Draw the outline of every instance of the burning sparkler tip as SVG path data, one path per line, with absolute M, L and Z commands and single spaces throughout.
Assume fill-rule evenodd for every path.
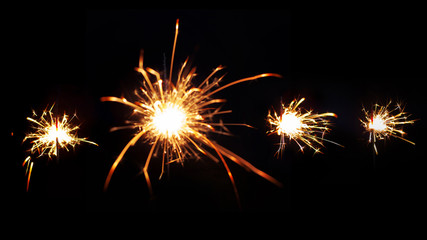
M 112 97 L 102 97 L 101 101 L 109 101 L 124 104 L 133 109 L 133 117 L 137 117 L 135 121 L 128 121 L 131 125 L 113 128 L 116 130 L 128 128 L 138 130 L 135 136 L 128 142 L 111 167 L 106 179 L 104 186 L 105 191 L 117 166 L 122 160 L 129 148 L 142 138 L 151 145 L 151 149 L 146 159 L 143 172 L 151 197 L 152 191 L 148 168 L 152 159 L 161 151 L 162 167 L 162 175 L 164 166 L 173 162 L 183 163 L 185 159 L 192 157 L 199 158 L 200 153 L 213 160 L 219 162 L 218 157 L 224 166 L 232 184 L 238 203 L 239 197 L 234 180 L 225 160 L 225 157 L 248 169 L 262 177 L 278 185 L 277 180 L 257 169 L 235 154 L 215 143 L 206 134 L 212 132 L 228 135 L 222 130 L 226 129 L 225 125 L 246 125 L 244 124 L 224 124 L 220 122 L 211 122 L 216 115 L 232 112 L 230 111 L 220 111 L 220 107 L 216 107 L 211 105 L 225 102 L 224 99 L 211 98 L 212 95 L 227 88 L 240 83 L 266 77 L 283 77 L 274 73 L 266 73 L 240 79 L 219 87 L 219 83 L 225 75 L 217 78 L 212 78 L 216 73 L 224 68 L 221 64 L 196 87 L 192 85 L 192 81 L 196 74 L 196 68 L 187 67 L 188 57 L 183 64 L 177 76 L 173 77 L 174 58 L 178 32 L 179 19 L 176 19 L 176 29 L 173 44 L 169 75 L 162 80 L 159 72 L 148 67 L 143 67 L 142 51 L 139 60 L 139 67 L 135 69 L 142 75 L 142 86 L 134 92 L 138 100 L 134 102 L 128 101 L 124 98 Z
M 408 124 L 413 124 L 416 120 L 408 120 L 409 115 L 404 111 L 404 107 L 402 107 L 402 103 L 397 103 L 395 108 L 390 107 L 392 101 L 390 100 L 387 105 L 383 106 L 377 103 L 374 104 L 371 111 L 367 111 L 363 106 L 362 110 L 365 114 L 365 118 L 360 120 L 363 126 L 368 133 L 369 131 L 369 143 L 372 142 L 374 150 L 376 155 L 378 155 L 378 151 L 376 145 L 377 140 L 381 140 L 389 137 L 393 137 L 398 138 L 414 145 L 415 143 L 406 139 L 403 136 L 406 134 L 403 130 L 403 125 Z
M 48 105 L 37 120 L 29 117 L 25 118 L 29 121 L 33 123 L 34 132 L 27 134 L 23 140 L 24 143 L 27 139 L 31 139 L 32 146 L 30 150 L 31 154 L 37 151 L 39 155 L 38 158 L 46 154 L 50 160 L 54 156 L 58 159 L 60 148 L 64 148 L 68 151 L 68 146 L 74 147 L 81 142 L 89 143 L 98 146 L 96 143 L 86 140 L 86 138 L 81 138 L 77 137 L 77 133 L 75 131 L 79 129 L 79 126 L 74 126 L 71 122 L 76 116 L 75 112 L 71 119 L 65 112 L 62 117 L 56 116 L 52 112 L 54 104 L 53 104 L 48 111 Z M 31 174 L 33 163 L 30 156 L 29 156 L 23 161 L 23 166 L 27 165 L 27 173 L 28 177 L 27 184 L 27 192 Z M 33 109 L 33 113 L 36 117 L 35 111 Z
M 287 107 L 282 103 L 281 115 L 279 115 L 274 111 L 268 113 L 267 120 L 270 124 L 272 128 L 268 133 L 277 133 L 280 137 L 280 147 L 278 151 L 279 153 L 285 148 L 285 137 L 289 137 L 289 140 L 294 140 L 298 145 L 301 152 L 304 152 L 304 144 L 314 150 L 314 154 L 321 153 L 319 146 L 324 146 L 322 141 L 326 141 L 341 146 L 341 145 L 329 140 L 324 139 L 324 134 L 330 130 L 328 126 L 330 124 L 328 119 L 324 117 L 337 117 L 337 115 L 333 113 L 314 114 L 310 111 L 303 113 L 301 111 L 298 107 L 306 98 L 301 98 L 300 100 L 294 99 Z

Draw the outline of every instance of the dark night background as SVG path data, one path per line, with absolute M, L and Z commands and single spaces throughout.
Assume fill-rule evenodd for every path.
M 245 77 L 267 72 L 280 73 L 283 79 L 267 78 L 236 85 L 218 93 L 215 97 L 228 99 L 223 109 L 232 109 L 233 113 L 221 116 L 224 122 L 238 122 L 250 124 L 256 128 L 230 127 L 233 137 L 210 135 L 218 142 L 283 183 L 284 188 L 278 188 L 269 182 L 229 161 L 229 165 L 235 178 L 244 211 L 404 211 L 418 211 L 425 187 L 424 166 L 425 109 L 424 100 L 426 55 L 425 16 L 421 11 L 405 10 L 384 11 L 342 9 L 338 11 L 266 10 L 75 10 L 13 11 L 5 16 L 3 55 L 7 62 L 3 82 L 3 136 L 7 144 L 3 147 L 1 173 L 5 177 L 2 197 L 16 210 L 65 211 L 238 211 L 231 184 L 223 166 L 205 158 L 199 161 L 187 160 L 184 165 L 174 164 L 167 175 L 159 181 L 160 163 L 154 160 L 150 168 L 155 200 L 150 200 L 144 177 L 139 175 L 150 147 L 141 141 L 130 149 L 114 174 L 108 192 L 101 191 L 110 166 L 134 133 L 128 130 L 109 132 L 110 127 L 123 125 L 132 111 L 122 105 L 98 100 L 103 96 L 131 96 L 140 78 L 133 69 L 137 66 L 140 49 L 144 49 L 144 65 L 161 71 L 169 66 L 176 20 L 181 19 L 175 59 L 175 67 L 190 56 L 201 80 L 220 64 L 226 66 L 227 75 L 221 84 Z M 282 159 L 274 156 L 279 138 L 265 135 L 267 110 L 279 108 L 281 99 L 287 103 L 297 97 L 306 97 L 303 107 L 320 112 L 330 111 L 339 115 L 326 138 L 342 144 L 345 149 L 325 142 L 324 154 L 313 155 L 311 149 L 302 154 L 294 143 L 289 144 Z M 99 147 L 83 143 L 68 152 L 61 150 L 59 161 L 48 161 L 42 156 L 35 164 L 29 192 L 25 192 L 25 171 L 21 165 L 31 144 L 21 141 L 30 128 L 26 117 L 31 115 L 33 109 L 39 112 L 54 101 L 59 112 L 76 113 L 81 127 L 77 134 L 97 143 Z M 374 169 L 372 150 L 359 120 L 362 116 L 361 108 L 377 102 L 384 103 L 391 99 L 403 102 L 412 119 L 420 119 L 413 125 L 406 126 L 407 138 L 415 142 L 415 146 L 394 138 L 378 143 L 379 152 Z

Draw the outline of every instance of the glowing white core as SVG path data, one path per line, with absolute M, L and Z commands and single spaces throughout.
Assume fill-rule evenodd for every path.
M 168 135 L 169 138 L 173 135 L 178 136 L 178 134 L 181 129 L 185 123 L 186 119 L 186 117 L 185 113 L 176 106 L 167 106 L 166 108 L 162 109 L 157 109 L 157 110 L 153 119 L 153 123 L 156 129 L 162 134 Z
M 368 126 L 370 130 L 371 129 L 377 131 L 382 131 L 386 130 L 387 126 L 384 120 L 385 119 L 380 118 L 379 116 L 375 116 L 369 124 Z
M 48 128 L 48 133 L 45 140 L 47 142 L 55 142 L 58 138 L 58 142 L 62 143 L 63 142 L 69 142 L 71 141 L 71 137 L 64 129 L 60 128 L 57 129 L 55 125 L 53 125 Z
M 300 130 L 302 126 L 301 120 L 294 114 L 290 113 L 284 113 L 281 117 L 278 134 L 280 135 L 284 133 L 288 135 L 297 135 Z

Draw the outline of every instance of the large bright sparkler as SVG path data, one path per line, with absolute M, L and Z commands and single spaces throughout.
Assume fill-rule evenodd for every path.
M 86 140 L 86 138 L 79 138 L 76 132 L 80 127 L 72 125 L 71 122 L 74 119 L 75 115 L 69 119 L 69 116 L 65 114 L 61 117 L 55 116 L 52 112 L 54 105 L 54 103 L 49 110 L 45 109 L 38 120 L 28 117 L 26 119 L 35 125 L 32 126 L 35 132 L 28 133 L 25 137 L 23 141 L 30 140 L 33 145 L 30 150 L 31 154 L 38 152 L 39 156 L 47 155 L 50 160 L 54 156 L 58 156 L 59 152 L 59 148 L 64 148 L 68 151 L 68 146 L 74 147 L 81 142 L 85 142 L 96 145 L 96 143 Z M 31 174 L 34 162 L 31 160 L 31 156 L 28 156 L 21 165 L 26 166 L 27 184 L 27 191 L 28 191 Z M 36 112 L 34 110 L 32 115 L 37 116 Z
M 172 71 L 179 24 L 177 19 L 171 61 L 169 79 L 162 80 L 158 72 L 148 67 L 144 67 L 142 50 L 139 61 L 139 65 L 136 69 L 143 77 L 141 88 L 134 91 L 137 98 L 136 102 L 131 102 L 124 98 L 110 97 L 102 97 L 100 101 L 110 101 L 124 104 L 132 108 L 136 119 L 127 126 L 112 128 L 112 130 L 125 129 L 123 128 L 137 129 L 137 133 L 126 145 L 113 164 L 105 181 L 104 190 L 107 189 L 113 173 L 127 151 L 133 145 L 142 137 L 152 146 L 142 170 L 146 180 L 150 194 L 152 196 L 152 191 L 148 168 L 153 155 L 161 152 L 162 164 L 162 176 L 165 164 L 176 162 L 183 163 L 183 159 L 198 158 L 200 153 L 217 162 L 221 161 L 225 168 L 232 183 L 235 195 L 239 203 L 239 197 L 232 174 L 226 162 L 225 157 L 277 185 L 282 185 L 277 180 L 256 168 L 248 162 L 234 153 L 208 138 L 207 133 L 227 134 L 224 122 L 214 122 L 214 116 L 231 112 L 231 110 L 222 111 L 220 106 L 213 106 L 225 102 L 225 99 L 214 99 L 212 95 L 226 88 L 239 83 L 265 77 L 282 77 L 278 74 L 266 73 L 241 79 L 218 88 L 220 82 L 224 76 L 214 78 L 215 74 L 223 69 L 222 65 L 218 67 L 196 87 L 192 85 L 192 80 L 196 76 L 195 69 L 187 67 L 188 58 L 183 64 L 174 82 L 172 79 Z M 233 125 L 245 125 L 243 124 L 229 124 Z
M 383 106 L 376 104 L 373 106 L 371 111 L 368 111 L 364 108 L 362 109 L 365 115 L 365 118 L 360 120 L 363 126 L 369 133 L 369 143 L 373 142 L 373 147 L 376 155 L 378 155 L 378 151 L 375 142 L 376 144 L 377 139 L 381 140 L 391 136 L 392 137 L 398 138 L 414 145 L 415 143 L 402 137 L 406 134 L 402 129 L 402 125 L 409 124 L 413 124 L 415 120 L 408 120 L 409 116 L 398 103 L 395 108 L 390 109 L 391 100 L 387 105 Z
M 305 145 L 314 150 L 314 153 L 321 153 L 320 146 L 323 146 L 323 141 L 327 141 L 335 144 L 341 146 L 341 145 L 326 139 L 324 139 L 324 134 L 330 131 L 329 127 L 330 123 L 326 117 L 337 117 L 337 114 L 331 112 L 318 114 L 313 114 L 312 110 L 303 112 L 298 107 L 306 98 L 301 98 L 300 100 L 294 99 L 286 108 L 283 102 L 280 116 L 275 111 L 268 113 L 267 120 L 270 124 L 271 128 L 268 132 L 270 135 L 275 133 L 280 136 L 280 146 L 278 150 L 278 154 L 285 149 L 285 140 L 286 136 L 290 140 L 294 140 L 299 146 L 302 153 Z

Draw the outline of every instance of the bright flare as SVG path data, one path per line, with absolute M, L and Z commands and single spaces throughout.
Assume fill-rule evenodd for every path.
M 389 136 L 401 139 L 411 144 L 415 145 L 415 143 L 402 137 L 406 134 L 402 129 L 402 125 L 409 124 L 413 124 L 416 120 L 408 120 L 409 116 L 398 103 L 395 108 L 391 109 L 389 105 L 393 102 L 391 101 L 385 106 L 380 106 L 379 104 L 375 104 L 372 108 L 372 111 L 368 111 L 363 108 L 362 110 L 365 115 L 365 119 L 361 119 L 362 125 L 369 133 L 369 143 L 373 142 L 373 148 L 377 156 L 378 152 L 375 142 L 376 143 L 377 139 L 382 140 Z
M 278 127 L 277 131 L 278 135 L 286 134 L 287 135 L 291 136 L 295 136 L 301 133 L 303 125 L 300 118 L 297 117 L 295 112 L 291 113 L 285 113 L 281 116 L 281 120 Z
M 228 158 L 246 169 L 255 173 L 275 184 L 281 186 L 280 182 L 258 169 L 242 158 L 208 138 L 207 133 L 228 134 L 225 125 L 248 125 L 242 124 L 225 124 L 221 121 L 215 123 L 214 118 L 218 115 L 230 113 L 231 110 L 221 111 L 221 106 L 213 106 L 225 102 L 225 99 L 216 99 L 211 96 L 224 89 L 236 84 L 265 77 L 282 77 L 278 74 L 266 73 L 241 79 L 219 87 L 220 83 L 224 76 L 215 77 L 213 76 L 225 67 L 219 66 L 196 87 L 192 82 L 196 74 L 196 69 L 187 66 L 188 58 L 182 65 L 174 81 L 172 81 L 174 56 L 178 30 L 178 20 L 177 20 L 171 60 L 171 64 L 169 78 L 163 82 L 158 72 L 148 67 L 143 67 L 143 52 L 141 51 L 139 65 L 136 69 L 142 76 L 142 87 L 135 91 L 136 101 L 131 102 L 124 98 L 110 97 L 102 97 L 100 101 L 108 101 L 117 102 L 133 108 L 135 121 L 128 121 L 131 125 L 112 128 L 114 130 L 129 128 L 138 130 L 136 134 L 126 145 L 113 164 L 109 172 L 104 185 L 104 190 L 107 189 L 113 173 L 127 151 L 133 145 L 142 137 L 151 145 L 143 170 L 150 194 L 152 195 L 151 181 L 148 172 L 148 168 L 153 155 L 160 153 L 162 161 L 162 170 L 160 178 L 163 174 L 165 165 L 174 162 L 182 163 L 186 158 L 198 159 L 200 153 L 217 162 L 222 162 L 229 176 L 238 204 L 239 198 L 233 177 L 224 158 Z
M 385 119 L 381 118 L 381 116 L 377 116 L 373 117 L 371 122 L 369 122 L 368 127 L 368 129 L 372 131 L 376 131 L 380 132 L 385 131 L 387 127 Z
M 152 121 L 155 128 L 159 134 L 167 135 L 169 138 L 173 136 L 179 137 L 181 130 L 186 128 L 185 123 L 186 125 L 186 113 L 177 106 L 171 105 L 173 106 L 167 106 L 163 108 L 158 107 L 155 111 Z M 156 102 L 159 103 L 161 102 Z M 169 105 L 171 104 L 166 104 Z
M 327 127 L 331 124 L 325 117 L 337 117 L 336 114 L 332 113 L 312 114 L 312 110 L 303 112 L 297 107 L 306 99 L 304 98 L 297 101 L 296 99 L 291 102 L 287 108 L 283 103 L 280 116 L 274 111 L 268 113 L 267 119 L 272 129 L 267 133 L 271 134 L 275 133 L 280 136 L 280 146 L 277 153 L 279 153 L 285 149 L 285 137 L 295 141 L 303 152 L 304 147 L 303 144 L 313 149 L 316 153 L 320 153 L 320 146 L 323 146 L 323 141 L 326 141 L 342 146 L 334 142 L 324 139 L 324 134 L 331 130 Z
M 72 138 L 67 130 L 67 129 L 62 128 L 54 126 L 51 126 L 47 128 L 47 134 L 40 139 L 40 141 L 43 141 L 48 143 L 52 143 L 58 141 L 59 144 L 63 144 L 71 142 Z

